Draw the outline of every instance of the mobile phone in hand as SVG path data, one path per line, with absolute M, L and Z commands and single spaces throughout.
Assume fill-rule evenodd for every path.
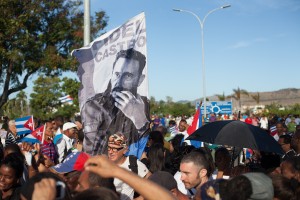
M 65 195 L 65 191 L 66 187 L 65 183 L 61 182 L 62 181 L 57 181 L 56 184 L 56 200 L 59 200 L 64 199 Z

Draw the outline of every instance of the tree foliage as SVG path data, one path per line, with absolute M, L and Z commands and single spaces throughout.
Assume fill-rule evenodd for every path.
M 257 94 L 251 95 L 252 99 L 257 103 L 255 104 L 259 104 L 260 102 L 260 95 L 258 91 Z
M 45 120 L 49 119 L 58 115 L 60 115 L 69 118 L 73 117 L 75 113 L 79 112 L 78 94 L 78 90 L 81 84 L 75 79 L 65 77 L 61 79 L 57 77 L 50 77 L 40 76 L 34 83 L 33 93 L 31 95 L 30 105 L 31 109 L 31 114 L 40 119 Z M 60 102 L 59 98 L 66 95 L 70 95 L 73 99 L 73 104 L 69 104 Z
M 217 96 L 219 101 L 225 101 L 226 99 L 226 98 L 224 91 L 222 95 L 218 95 L 217 93 L 216 97 Z
M 232 95 L 228 97 L 231 97 L 238 101 L 239 103 L 239 107 L 241 110 L 241 99 L 242 95 L 246 95 L 249 96 L 249 94 L 246 90 L 242 89 L 241 89 L 238 87 L 237 89 L 233 89 L 233 93 L 234 91 L 233 95 Z
M 62 94 L 60 86 L 60 78 L 56 77 L 47 77 L 41 76 L 34 82 L 33 93 L 32 92 L 30 96 L 31 97 L 30 101 L 31 113 L 36 117 L 43 120 L 49 119 L 56 111 L 56 106 L 57 108 L 60 104 L 58 98 L 62 96 Z
M 0 7 L 1 11 L 0 20 L 0 89 L 3 91 L 0 97 L 0 108 L 5 104 L 10 94 L 14 93 L 26 88 L 28 79 L 34 74 L 38 73 L 42 75 L 59 75 L 65 71 L 72 71 L 76 70 L 75 59 L 70 57 L 70 52 L 74 49 L 83 46 L 83 12 L 81 8 L 82 1 L 78 0 L 57 0 L 53 1 L 43 0 L 37 0 L 33 1 L 29 0 L 0 0 Z M 95 13 L 95 19 L 91 19 L 91 32 L 92 36 L 96 36 L 107 24 L 108 19 L 103 11 Z
M 168 114 L 170 114 L 173 116 L 180 116 L 184 115 L 186 116 L 190 116 L 195 113 L 195 107 L 190 104 L 192 103 L 188 102 L 187 103 L 173 102 L 173 101 L 171 97 L 167 96 L 166 98 L 166 102 L 162 100 L 158 101 L 160 102 L 155 101 L 155 99 L 154 97 L 150 97 L 150 114 L 153 115 L 160 115 L 164 116 Z
M 14 98 L 6 102 L 2 108 L 1 116 L 2 115 L 7 116 L 11 119 L 13 119 L 23 116 L 29 115 L 28 105 L 27 101 L 27 97 L 24 91 L 20 91 L 16 96 L 16 98 Z

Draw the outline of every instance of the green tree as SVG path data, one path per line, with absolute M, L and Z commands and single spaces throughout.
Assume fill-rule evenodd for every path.
M 78 89 L 79 91 L 80 83 L 80 82 L 75 79 L 64 77 L 62 80 L 62 84 L 61 89 L 65 96 L 66 95 L 70 95 L 73 99 L 73 104 L 62 104 L 58 107 L 56 113 L 53 115 L 58 115 L 63 116 L 69 118 L 73 117 L 75 113 L 79 112 Z
M 217 96 L 219 101 L 225 101 L 226 97 L 224 91 L 222 95 L 218 95 L 217 93 L 216 97 Z
M 78 91 L 80 87 L 80 82 L 75 79 L 65 77 L 62 79 L 63 83 L 61 88 L 63 93 L 66 95 L 70 95 L 73 99 L 73 104 L 77 106 L 78 109 L 79 104 L 78 95 Z
M 59 82 L 60 84 L 60 78 L 56 77 L 48 77 L 40 76 L 34 83 L 33 92 L 30 96 L 31 98 L 30 102 L 31 112 L 34 116 L 44 120 L 51 118 L 53 115 L 57 110 L 57 109 L 60 105 L 58 98 L 62 96 L 61 88 Z
M 30 0 L 0 0 L 0 7 L 1 11 L 0 20 L 0 88 L 2 92 L 0 96 L 0 108 L 8 101 L 9 95 L 26 88 L 28 80 L 33 74 L 58 75 L 65 71 L 76 71 L 76 60 L 70 56 L 70 52 L 74 49 L 83 46 L 83 12 L 81 8 L 82 0 L 57 0 L 53 1 L 45 0 L 35 0 L 34 2 Z M 104 11 L 99 11 L 91 19 L 91 33 L 94 38 L 107 24 L 108 16 L 107 18 Z
M 17 97 L 7 101 L 2 108 L 2 114 L 9 117 L 11 119 L 13 119 L 28 115 L 28 108 L 27 97 L 24 91 L 20 91 L 16 96 Z
M 246 95 L 249 96 L 249 94 L 246 90 L 242 89 L 241 89 L 238 87 L 237 89 L 233 89 L 234 94 L 229 97 L 231 97 L 238 101 L 239 105 L 239 109 L 241 109 L 241 99 L 242 95 Z
M 260 102 L 260 95 L 258 91 L 257 94 L 251 95 L 252 99 L 257 103 L 255 104 L 259 104 Z

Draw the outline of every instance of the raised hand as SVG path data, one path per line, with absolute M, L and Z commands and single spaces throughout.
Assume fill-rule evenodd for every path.
M 85 164 L 85 170 L 90 171 L 97 174 L 101 176 L 101 177 L 108 178 L 114 177 L 115 174 L 114 173 L 118 168 L 118 166 L 107 158 L 106 156 L 100 155 L 99 156 L 95 156 L 88 159 Z

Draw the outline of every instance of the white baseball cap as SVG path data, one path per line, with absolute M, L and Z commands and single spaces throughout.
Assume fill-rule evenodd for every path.
M 65 131 L 72 128 L 77 128 L 77 125 L 71 122 L 66 122 L 63 126 L 63 131 Z

